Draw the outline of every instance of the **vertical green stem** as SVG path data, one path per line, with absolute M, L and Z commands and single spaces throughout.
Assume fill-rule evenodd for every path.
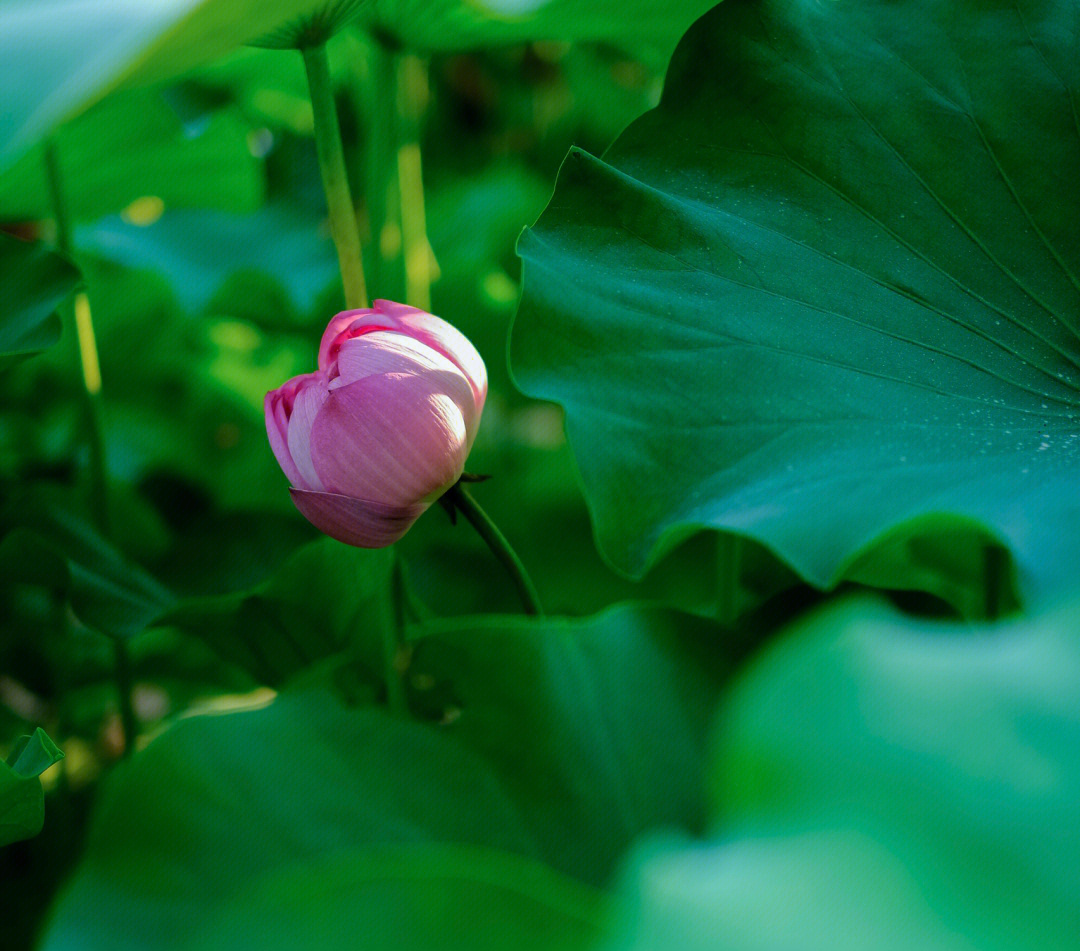
M 500 530 L 459 481 L 446 494 L 447 502 L 463 514 L 510 574 L 527 614 L 538 616 L 544 615 L 537 592 L 520 559 Z
M 408 715 L 408 707 L 403 684 L 403 663 L 407 657 L 407 648 L 405 636 L 405 586 L 404 569 L 399 556 L 395 554 L 395 560 L 392 575 L 392 616 L 390 624 L 383 625 L 383 643 L 388 706 L 392 713 L 403 716 Z
M 73 308 L 64 308 L 73 333 L 75 358 L 82 383 L 80 390 L 84 431 L 89 453 L 89 473 L 91 508 L 99 530 L 107 536 L 109 532 L 109 520 L 104 439 L 101 422 L 101 374 L 94 329 L 88 296 L 82 289 L 75 294 Z M 56 243 L 59 250 L 68 257 L 72 256 L 71 228 L 68 208 L 63 189 L 63 179 L 55 143 L 49 142 L 44 150 L 48 185 L 56 226 Z
M 135 740 L 138 735 L 138 724 L 133 705 L 133 681 L 128 643 L 123 638 L 113 638 L 114 650 L 115 672 L 118 694 L 119 707 L 124 739 L 123 755 L 128 758 L 134 751 Z
M 400 131 L 397 154 L 398 184 L 403 255 L 406 281 L 405 300 L 411 305 L 426 311 L 431 310 L 432 256 L 427 236 L 420 141 L 421 123 L 429 95 L 426 62 L 414 55 L 398 56 L 397 74 L 399 125 Z
M 365 183 L 365 199 L 370 227 L 373 263 L 372 283 L 379 297 L 402 301 L 405 293 L 405 280 L 398 184 L 397 158 L 399 127 L 398 123 L 397 54 L 377 38 L 372 38 L 367 72 L 363 76 L 364 101 L 363 124 L 366 132 Z
M 347 176 L 342 142 L 325 44 L 302 50 L 306 69 L 313 112 L 317 154 L 327 201 L 331 231 L 337 251 L 346 304 L 349 309 L 365 308 L 368 304 L 358 227 Z
M 82 382 L 80 389 L 84 430 L 89 449 L 91 508 L 99 531 L 106 537 L 110 534 L 105 448 L 101 418 L 101 374 L 95 334 L 89 300 L 84 290 L 76 292 L 69 319 L 73 329 L 75 356 Z M 123 734 L 125 757 L 133 751 L 138 728 L 132 701 L 133 684 L 128 645 L 123 639 L 114 639 L 114 670 Z M 63 177 L 55 141 L 46 143 L 45 154 L 46 175 L 56 226 L 56 241 L 58 249 L 67 256 L 72 257 L 71 223 L 63 185 Z

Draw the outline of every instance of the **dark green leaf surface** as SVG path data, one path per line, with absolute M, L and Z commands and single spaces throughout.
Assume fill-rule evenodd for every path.
M 33 734 L 20 737 L 5 762 L 0 763 L 0 846 L 35 836 L 42 830 L 44 819 L 44 797 L 39 775 L 65 756 L 40 727 Z
M 42 586 L 68 595 L 73 609 L 83 623 L 111 637 L 130 638 L 140 633 L 174 601 L 173 595 L 147 573 L 131 563 L 78 516 L 41 502 L 22 501 L 18 507 L 22 526 L 9 531 L 0 542 L 0 569 L 4 584 L 23 583 Z
M 712 763 L 715 840 L 704 844 L 655 843 L 637 857 L 628 876 L 632 914 L 616 946 L 661 951 L 668 948 L 830 948 L 1071 949 L 1080 930 L 1080 873 L 1075 859 L 1080 843 L 1080 612 L 1075 604 L 998 626 L 963 627 L 916 621 L 865 598 L 838 604 L 789 630 L 740 680 L 722 706 Z
M 114 215 L 75 230 L 76 246 L 124 266 L 156 270 L 167 277 L 180 303 L 191 311 L 204 308 L 232 275 L 268 272 L 285 291 L 293 305 L 306 310 L 336 277 L 336 260 L 332 242 L 313 225 L 311 215 L 285 203 L 271 201 L 255 212 L 246 214 L 188 209 L 167 210 L 158 221 L 141 227 Z M 277 315 L 270 313 L 265 318 L 272 322 Z
M 1033 0 L 1010 6 L 911 0 L 846 4 L 728 1 L 698 22 L 676 52 L 662 106 L 633 124 L 602 160 L 572 152 L 548 211 L 520 241 L 526 286 L 513 341 L 514 368 L 526 392 L 562 403 L 604 551 L 618 567 L 639 575 L 658 551 L 701 526 L 727 530 L 762 541 L 816 585 L 832 585 L 883 533 L 922 518 L 918 531 L 946 533 L 958 522 L 934 523 L 944 513 L 976 523 L 1011 549 L 1025 594 L 1043 594 L 1073 582 L 1080 535 L 1060 528 L 1080 516 L 1080 370 L 1080 231 L 1080 146 L 1074 105 L 1080 86 L 1076 7 L 1065 0 Z M 892 574 L 875 582 L 908 587 L 911 578 Z
M 496 764 L 509 792 L 530 819 L 550 864 L 587 881 L 603 882 L 626 844 L 647 829 L 661 827 L 699 828 L 704 819 L 700 799 L 702 731 L 720 682 L 715 625 L 676 612 L 620 606 L 588 619 L 535 621 L 507 617 L 431 622 L 415 649 L 411 679 L 444 700 L 449 732 Z
M 55 310 L 68 297 L 79 279 L 79 274 L 73 265 L 41 244 L 30 244 L 0 233 L 0 350 L 0 370 L 10 366 L 20 358 L 43 350 L 60 340 L 61 324 Z
M 206 643 L 223 659 L 242 668 L 259 682 L 277 687 L 302 670 L 327 657 L 356 644 L 374 681 L 379 683 L 382 667 L 380 648 L 384 631 L 395 623 L 391 584 L 394 556 L 393 549 L 372 550 L 347 547 L 327 537 L 298 549 L 270 578 L 252 590 L 217 597 L 188 599 L 155 623 L 176 627 Z

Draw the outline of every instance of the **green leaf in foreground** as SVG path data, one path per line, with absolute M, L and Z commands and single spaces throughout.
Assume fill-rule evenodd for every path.
M 543 865 L 504 853 L 459 847 L 446 846 L 407 850 L 359 850 L 287 868 L 259 879 L 235 900 L 219 920 L 210 921 L 194 945 L 202 951 L 249 949 L 290 951 L 303 946 L 325 951 L 431 951 L 566 951 L 593 946 L 600 933 L 603 907 L 599 893 L 555 873 Z
M 656 950 L 724 947 L 736 951 L 766 947 L 912 949 L 1072 949 L 1080 927 L 1080 730 L 1080 606 L 1075 602 L 1051 612 L 996 626 L 958 627 L 913 620 L 866 599 L 842 602 L 789 630 L 739 681 L 723 703 L 713 758 L 714 840 L 693 845 L 655 842 L 641 850 L 626 877 L 631 913 L 613 947 Z
M 81 865 L 56 907 L 44 948 L 172 949 L 203 946 L 213 921 L 228 922 L 229 933 L 293 934 L 307 922 L 317 930 L 326 903 L 274 902 L 310 869 L 313 875 L 354 883 L 366 914 L 337 919 L 358 944 L 368 934 L 375 948 L 404 923 L 397 921 L 438 878 L 448 878 L 448 845 L 504 852 L 519 858 L 472 858 L 462 850 L 456 880 L 444 884 L 468 916 L 446 920 L 446 946 L 479 938 L 484 916 L 491 915 L 490 943 L 506 923 L 497 906 L 512 908 L 516 925 L 537 921 L 536 888 L 552 896 L 551 927 L 562 931 L 581 887 L 560 884 L 562 874 L 593 885 L 602 883 L 632 838 L 656 827 L 694 829 L 703 825 L 704 735 L 718 691 L 699 653 L 715 641 L 715 627 L 673 612 L 621 607 L 582 621 L 509 617 L 426 625 L 410 673 L 414 709 L 441 715 L 443 723 L 409 721 L 380 709 L 346 707 L 326 692 L 289 690 L 263 710 L 181 719 L 111 775 L 100 799 Z M 377 849 L 386 857 L 353 861 L 345 854 Z M 523 894 L 496 898 L 492 878 Z M 431 920 L 421 914 L 412 933 L 421 943 Z
M 411 669 L 412 681 L 444 703 L 433 711 L 448 721 L 446 732 L 496 764 L 510 797 L 521 806 L 542 847 L 541 855 L 554 867 L 588 881 L 603 883 L 627 844 L 644 831 L 656 827 L 698 830 L 704 825 L 702 755 L 705 725 L 725 671 L 718 655 L 716 625 L 675 611 L 620 605 L 591 618 L 531 621 L 513 616 L 433 622 L 422 628 Z
M 63 758 L 64 754 L 39 727 L 33 734 L 20 737 L 5 762 L 0 763 L 0 846 L 35 836 L 42 830 L 44 819 L 44 795 L 39 775 Z
M 41 244 L 30 244 L 0 233 L 0 350 L 0 370 L 7 368 L 21 358 L 42 351 L 60 339 L 61 322 L 56 310 L 72 291 L 79 280 L 79 273 L 73 265 Z
M 1007 7 L 915 0 L 812 4 L 728 0 L 696 23 L 676 53 L 661 106 L 632 124 L 601 161 L 576 151 L 568 158 L 550 207 L 518 246 L 524 261 L 524 295 L 511 344 L 515 373 L 527 393 L 562 403 L 603 550 L 618 567 L 639 575 L 659 552 L 700 527 L 731 531 L 763 542 L 815 585 L 834 585 L 886 532 L 948 535 L 960 520 L 980 527 L 1011 550 L 1024 594 L 1041 596 L 1073 583 L 1080 544 L 1080 440 L 1080 146 L 1073 103 L 1080 94 L 1080 52 L 1072 2 L 1029 0 Z M 925 568 L 868 579 L 904 588 Z

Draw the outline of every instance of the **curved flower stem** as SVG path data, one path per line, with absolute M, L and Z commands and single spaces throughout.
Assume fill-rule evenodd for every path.
M 497 526 L 472 497 L 462 483 L 458 482 L 448 490 L 445 496 L 449 504 L 462 513 L 511 575 L 527 614 L 538 616 L 544 615 L 536 590 L 521 561 Z
M 331 231 L 337 251 L 346 304 L 349 309 L 366 308 L 368 303 L 359 233 L 346 170 L 341 136 L 325 44 L 302 49 L 313 112 L 317 155 L 327 200 Z

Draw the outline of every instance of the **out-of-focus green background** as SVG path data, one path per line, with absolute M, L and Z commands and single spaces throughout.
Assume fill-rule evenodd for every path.
M 100 411 L 106 463 L 110 544 L 174 596 L 211 596 L 251 590 L 316 533 L 294 510 L 264 434 L 262 395 L 291 376 L 312 369 L 321 330 L 343 303 L 314 149 L 311 108 L 300 53 L 244 46 L 165 84 L 130 83 L 58 126 L 49 138 L 71 224 L 71 242 L 95 328 L 101 375 Z M 524 398 L 509 380 L 506 336 L 519 294 L 515 238 L 544 209 L 565 151 L 573 144 L 601 153 L 627 123 L 658 101 L 666 58 L 648 43 L 505 41 L 485 50 L 410 53 L 391 38 L 350 25 L 328 44 L 347 158 L 373 296 L 410 301 L 452 321 L 474 341 L 489 367 L 490 392 L 469 469 L 493 476 L 474 492 L 518 548 L 552 612 L 584 616 L 621 598 L 659 596 L 673 576 L 687 605 L 708 607 L 716 555 L 713 541 L 694 543 L 678 566 L 664 566 L 644 585 L 621 579 L 597 554 L 558 407 Z M 79 855 L 88 806 L 99 780 L 123 752 L 110 643 L 39 586 L 18 583 L 4 597 L 0 654 L 0 736 L 12 737 L 44 724 L 68 756 L 45 776 L 49 819 L 41 837 L 2 850 L 6 946 L 27 947 L 58 884 Z M 91 533 L 98 519 L 86 483 L 90 452 L 83 428 L 76 341 L 68 302 L 60 343 L 0 378 L 0 486 L 6 527 Z M 401 543 L 414 598 L 438 616 L 518 610 L 513 590 L 479 539 L 435 506 Z M 224 664 L 197 639 L 167 627 L 133 642 L 134 709 L 146 733 L 191 705 L 256 686 L 248 674 Z M 38 144 L 0 174 L 0 224 L 19 240 L 57 241 L 45 146 Z M 370 176 L 382 174 L 386 195 L 381 234 L 372 234 Z M 395 129 L 398 142 L 378 142 L 377 122 Z M 7 556 L 23 558 L 14 540 Z
M 669 0 L 0 0 L 0 724 L 0 947 L 70 949 L 324 948 L 663 951 L 709 948 L 1074 950 L 1080 929 L 1080 651 L 1077 640 L 1080 438 L 1080 156 L 1076 136 L 1080 76 L 1074 0 L 816 2 Z M 407 301 L 452 321 L 478 345 L 492 384 L 469 470 L 492 477 L 471 488 L 528 565 L 549 615 L 526 617 L 493 553 L 436 505 L 391 549 L 366 552 L 320 537 L 293 509 L 263 426 L 263 394 L 313 365 L 322 328 L 344 304 L 313 140 L 314 116 L 299 45 L 325 42 L 371 296 Z

